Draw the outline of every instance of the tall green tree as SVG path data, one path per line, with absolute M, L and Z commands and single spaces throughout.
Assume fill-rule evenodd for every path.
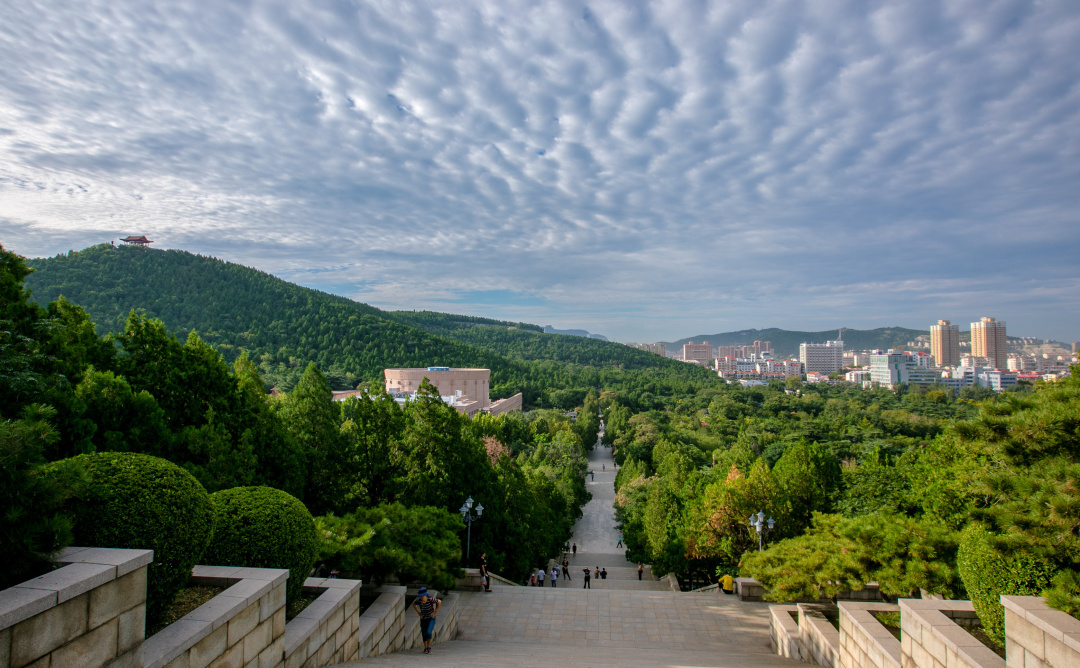
M 324 514 L 331 511 L 340 511 L 344 505 L 349 483 L 339 475 L 343 463 L 340 428 L 340 410 L 333 401 L 332 392 L 324 376 L 315 365 L 311 363 L 292 392 L 288 393 L 278 406 L 277 413 L 287 430 L 299 445 L 307 463 L 308 471 L 303 500 L 313 514 Z

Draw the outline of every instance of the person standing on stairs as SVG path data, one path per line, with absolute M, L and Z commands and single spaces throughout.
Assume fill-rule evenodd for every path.
M 537 572 L 538 587 L 544 587 L 545 575 L 545 571 L 541 567 Z
M 441 606 L 442 601 L 428 591 L 427 587 L 421 587 L 418 592 L 418 597 L 414 600 L 413 607 L 420 617 L 420 628 L 424 645 L 424 654 L 430 654 L 433 635 L 437 612 Z
M 643 580 L 642 579 L 643 573 L 643 562 L 639 561 L 637 567 L 637 572 L 639 581 Z
M 566 556 L 564 554 L 562 565 L 562 569 L 563 575 L 567 581 L 571 580 L 569 569 L 569 562 Z
M 559 578 L 559 567 L 557 563 L 551 567 L 550 575 L 551 587 L 557 587 L 557 583 Z
M 590 585 L 591 576 L 591 572 L 589 568 L 583 569 L 584 575 L 584 583 L 583 588 L 587 589 L 591 589 L 591 583 Z
M 482 582 L 486 592 L 491 592 L 490 576 L 487 569 L 486 551 L 481 553 L 480 558 L 480 569 L 482 580 Z
M 576 542 L 572 544 L 572 553 L 576 558 L 576 553 L 577 549 Z

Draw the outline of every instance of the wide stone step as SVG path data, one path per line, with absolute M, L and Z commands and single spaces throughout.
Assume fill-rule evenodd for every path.
M 731 642 L 731 649 L 719 652 L 715 649 L 697 650 L 689 648 L 679 650 L 638 648 L 614 641 L 608 647 L 589 647 L 550 643 L 525 642 L 521 639 L 498 643 L 458 640 L 436 645 L 431 655 L 425 655 L 419 649 L 339 665 L 356 667 L 371 666 L 393 668 L 422 665 L 431 668 L 458 667 L 481 668 L 508 666 L 519 666 L 525 668 L 549 668 L 561 665 L 602 668 L 607 667 L 633 668 L 666 666 L 684 668 L 792 668 L 806 664 L 769 654 L 739 651 L 737 642 Z

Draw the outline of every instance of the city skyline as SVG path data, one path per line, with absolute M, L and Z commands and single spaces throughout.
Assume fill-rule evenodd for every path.
M 620 341 L 656 342 L 751 328 L 808 330 L 894 326 L 927 329 L 942 317 L 962 326 L 988 315 L 1009 323 L 1010 333 L 1069 342 L 1080 339 L 1080 160 L 1080 6 L 1073 3 L 963 3 L 655 2 L 631 5 L 601 2 L 226 3 L 119 0 L 106 6 L 55 1 L 13 4 L 0 27 L 0 242 L 23 256 L 44 256 L 132 235 L 147 235 L 157 248 L 179 248 L 255 267 L 291 281 L 389 309 L 425 309 L 590 330 Z

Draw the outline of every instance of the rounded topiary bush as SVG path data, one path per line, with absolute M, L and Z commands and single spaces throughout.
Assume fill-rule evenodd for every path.
M 299 597 L 304 582 L 316 560 L 318 540 L 314 520 L 304 504 L 286 492 L 268 487 L 240 487 L 220 491 L 211 495 L 214 510 L 213 539 L 204 556 L 204 563 L 216 565 L 270 568 L 287 568 L 290 572 L 287 588 L 287 600 L 291 602 Z
M 213 512 L 209 494 L 191 474 L 167 460 L 138 453 L 105 452 L 74 457 L 49 464 L 48 474 L 55 475 L 74 465 L 82 466 L 90 479 L 85 491 L 69 508 L 75 523 L 74 536 L 76 545 L 98 547 L 148 549 L 154 552 L 147 576 L 147 624 L 156 623 L 179 589 L 186 584 L 210 540 Z
M 972 524 L 965 529 L 961 536 L 957 557 L 958 572 L 974 608 L 987 634 L 1001 645 L 1005 646 L 1004 623 L 1004 609 L 1000 602 L 1000 595 L 1017 595 L 1026 596 L 1039 595 L 1050 586 L 1053 575 L 1053 567 L 1041 559 L 1024 555 L 1005 555 L 994 546 L 992 534 L 980 524 Z

